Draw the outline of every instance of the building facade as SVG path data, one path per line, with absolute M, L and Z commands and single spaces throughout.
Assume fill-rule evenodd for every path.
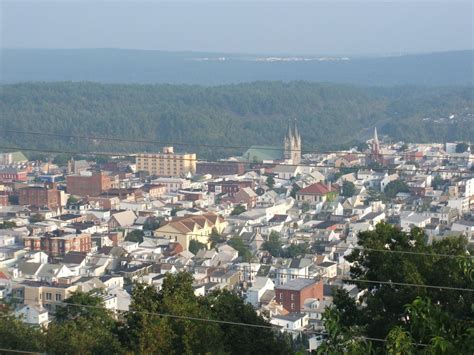
M 46 185 L 44 186 L 31 186 L 24 188 L 18 190 L 19 200 L 19 205 L 26 205 L 38 207 L 46 207 L 52 210 L 57 209 L 61 207 L 61 191 L 57 190 L 54 185 Z
M 209 237 L 214 229 L 219 233 L 222 233 L 226 225 L 224 218 L 218 215 L 211 213 L 200 215 L 191 215 L 175 218 L 165 225 L 159 228 L 154 231 L 154 236 L 160 238 L 166 238 L 177 242 L 182 246 L 184 250 L 188 250 L 190 241 L 195 240 L 206 245 L 209 244 Z
M 84 175 L 70 175 L 66 177 L 67 185 L 67 192 L 70 194 L 80 196 L 98 196 L 107 191 L 111 189 L 113 186 L 112 180 L 110 176 L 106 174 L 101 172 L 102 173 L 95 173 Z
M 0 182 L 11 182 L 16 181 L 23 182 L 27 181 L 27 171 L 28 170 L 14 167 L 2 167 L 4 168 L 0 168 Z
M 136 159 L 136 167 L 137 171 L 147 171 L 150 175 L 163 176 L 178 177 L 187 175 L 189 173 L 194 175 L 196 172 L 196 154 L 192 153 L 174 153 L 173 147 L 165 147 L 162 153 L 147 153 L 137 154 Z
M 51 256 L 57 257 L 58 256 L 62 256 L 71 251 L 80 252 L 90 252 L 92 247 L 91 240 L 91 235 L 87 233 L 83 233 L 79 234 L 67 234 L 56 236 L 57 235 L 48 234 L 41 236 L 29 236 L 23 238 L 25 248 L 34 251 L 42 251 Z
M 303 309 L 305 300 L 311 298 L 318 300 L 323 300 L 324 294 L 324 286 L 322 280 L 310 279 L 294 279 L 281 286 L 275 287 L 275 300 L 279 303 L 289 312 L 299 312 Z

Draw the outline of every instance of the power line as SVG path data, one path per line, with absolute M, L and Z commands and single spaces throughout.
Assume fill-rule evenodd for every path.
M 215 144 L 193 143 L 170 141 L 161 141 L 145 139 L 135 139 L 100 136 L 69 134 L 63 134 L 47 132 L 27 131 L 8 129 L 0 129 L 0 132 L 38 136 L 56 137 L 67 138 L 111 141 L 114 142 L 119 142 L 153 144 L 164 146 L 169 145 L 184 146 L 199 147 L 217 149 L 247 149 L 250 147 L 243 146 Z M 299 151 L 303 154 L 316 154 L 320 155 L 329 154 L 343 154 L 359 156 L 366 156 L 367 154 L 363 152 L 340 151 L 336 150 L 319 152 L 308 150 L 302 150 L 279 148 L 275 147 L 259 146 L 259 149 L 263 150 L 286 151 Z M 453 159 L 465 159 L 467 158 L 446 153 L 439 155 L 424 155 L 424 157 L 428 157 L 444 159 L 448 158 Z M 394 157 L 405 157 L 411 153 L 409 152 L 405 153 L 377 153 L 381 156 Z
M 61 134 L 48 132 L 30 131 L 4 129 L 0 129 L 0 132 L 3 132 L 13 134 L 19 134 L 39 136 L 43 136 L 79 139 L 98 140 L 133 143 L 153 144 L 163 146 L 169 145 L 178 146 L 182 146 L 201 147 L 215 149 L 230 149 L 234 150 L 239 149 L 247 149 L 250 147 L 242 146 L 234 146 L 213 144 L 193 143 L 170 141 L 162 141 L 142 139 L 136 139 L 112 137 L 85 135 Z M 363 152 L 337 151 L 337 150 L 319 152 L 308 150 L 300 150 L 263 146 L 258 148 L 262 150 L 285 151 L 299 151 L 302 153 L 322 155 L 335 154 L 343 154 L 359 156 L 366 156 L 367 154 Z M 454 156 L 447 154 L 435 155 L 424 155 L 424 157 L 429 157 L 443 159 L 467 159 L 464 157 Z M 390 157 L 405 157 L 411 153 L 409 152 L 405 153 L 378 153 L 378 155 Z
M 462 170 L 448 169 L 419 168 L 411 169 L 405 168 L 373 167 L 366 165 L 351 166 L 350 169 L 358 170 L 369 169 L 375 171 L 388 171 L 414 173 L 418 172 L 429 173 L 449 173 L 462 175 L 466 174 L 472 176 L 473 172 L 469 170 Z M 5 150 L 16 150 L 37 152 L 48 153 L 77 155 L 114 157 L 121 156 L 134 156 L 134 154 L 126 153 L 85 152 L 75 151 L 30 148 L 15 146 L 0 146 L 0 149 Z M 277 166 L 284 166 L 301 167 L 320 168 L 343 169 L 347 167 L 338 167 L 328 164 L 294 164 L 282 163 L 276 162 L 278 163 L 259 163 L 257 164 L 270 167 Z M 198 161 L 195 159 L 180 157 L 182 158 L 177 159 L 173 157 L 160 157 L 164 160 L 201 162 L 233 164 L 251 163 L 249 162 L 213 160 L 202 160 Z M 143 153 L 146 154 L 156 154 L 154 153 Z
M 116 309 L 111 311 L 118 314 L 123 313 L 142 314 L 156 316 L 166 318 L 204 322 L 228 325 L 247 327 L 269 329 L 275 329 L 280 326 L 274 325 L 263 325 L 248 323 L 228 321 L 205 318 L 182 316 L 165 313 L 130 310 L 120 310 Z M 84 308 L 89 308 L 107 310 L 104 306 L 86 305 L 74 303 L 53 301 L 48 301 L 47 304 L 61 305 L 65 307 L 70 306 Z M 366 337 L 364 336 L 356 336 L 361 339 L 382 342 L 386 342 L 388 339 Z M 16 299 L 24 301 L 32 301 L 37 302 L 37 300 L 17 297 L 9 297 L 12 299 Z M 309 331 L 310 334 L 315 335 L 330 335 L 326 332 L 319 332 Z M 419 343 L 411 343 L 412 345 L 421 346 L 428 346 L 427 344 Z M 303 330 L 291 330 L 295 332 L 303 333 Z
M 35 351 L 25 351 L 14 349 L 0 348 L 0 352 L 13 353 L 31 354 L 40 354 L 39 352 Z
M 385 249 L 368 248 L 360 246 L 330 246 L 330 248 L 338 250 L 355 250 L 377 252 L 384 253 L 388 253 L 401 254 L 435 257 L 457 258 L 474 259 L 474 256 L 470 255 L 444 254 L 446 253 L 429 253 L 412 251 Z M 210 236 L 194 233 L 173 232 L 168 234 L 185 236 L 194 237 L 210 237 Z M 158 239 L 162 238 L 165 239 L 169 239 L 169 238 L 158 236 L 144 236 L 144 238 L 154 239 Z M 171 219 L 170 223 L 174 221 Z M 166 226 L 166 224 L 162 226 Z
M 387 285 L 392 285 L 412 287 L 421 288 L 426 288 L 442 290 L 460 291 L 467 292 L 474 292 L 474 289 L 446 286 L 440 285 L 420 284 L 397 282 L 388 281 L 366 280 L 362 279 L 340 278 L 339 280 L 346 282 L 351 282 L 355 283 L 359 282 L 364 283 L 369 283 Z M 92 255 L 89 257 L 94 258 L 112 260 L 125 261 L 129 263 L 135 262 L 139 262 L 145 264 L 157 264 L 162 265 L 163 263 L 159 261 L 153 260 L 146 260 L 123 257 L 93 255 Z M 312 277 L 302 277 L 296 274 L 290 273 L 281 273 L 277 271 L 275 275 L 290 276 L 296 276 L 296 278 L 307 279 L 314 280 L 318 276 Z M 215 267 L 215 269 L 223 269 L 225 268 L 219 267 Z

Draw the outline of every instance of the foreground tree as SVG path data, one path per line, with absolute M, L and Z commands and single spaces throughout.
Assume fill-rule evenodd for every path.
M 462 334 L 472 334 L 474 330 L 473 324 L 474 314 L 473 308 L 474 300 L 473 292 L 453 289 L 426 287 L 424 285 L 466 289 L 474 289 L 472 258 L 466 257 L 466 241 L 463 237 L 445 239 L 426 246 L 424 231 L 414 228 L 411 233 L 405 233 L 388 224 L 379 224 L 374 231 L 359 233 L 359 244 L 364 250 L 355 250 L 347 259 L 351 264 L 351 277 L 360 289 L 368 289 L 358 301 L 364 306 L 357 306 L 356 301 L 344 291 L 335 292 L 333 307 L 327 310 L 324 317 L 330 336 L 325 345 L 327 347 L 345 343 L 340 339 L 347 339 L 351 345 L 354 341 L 359 345 L 367 338 L 387 339 L 387 343 L 395 353 L 406 353 L 402 350 L 409 343 L 420 343 L 447 349 L 451 347 L 462 349 L 473 349 L 471 341 Z M 383 342 L 372 342 L 371 348 L 379 348 L 385 346 Z M 336 329 L 331 336 L 330 326 Z M 375 250 L 386 250 L 392 252 L 381 252 Z M 349 349 L 347 344 L 341 349 Z M 400 284 L 421 285 L 412 286 Z

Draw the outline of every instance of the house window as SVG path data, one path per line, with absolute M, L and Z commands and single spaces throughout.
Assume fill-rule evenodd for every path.
M 291 309 L 294 309 L 294 303 L 291 303 Z
M 291 299 L 293 302 L 294 298 L 294 294 L 291 294 Z
M 280 300 L 284 299 L 283 298 L 283 294 L 281 292 L 280 294 Z
M 56 302 L 57 301 L 61 301 L 61 297 L 62 299 L 61 294 L 56 294 L 55 297 Z
M 52 294 L 50 293 L 46 293 L 46 300 L 52 300 Z

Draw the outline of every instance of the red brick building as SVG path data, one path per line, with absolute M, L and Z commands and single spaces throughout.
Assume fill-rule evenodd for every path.
M 0 206 L 8 206 L 9 204 L 9 198 L 8 194 L 7 194 L 4 192 L 0 192 Z
M 275 300 L 279 303 L 289 312 L 301 312 L 306 299 L 311 298 L 322 300 L 324 295 L 323 280 L 298 278 L 289 281 L 283 285 L 275 287 Z
M 19 202 L 20 205 L 26 205 L 38 207 L 46 207 L 53 210 L 61 207 L 61 198 L 60 191 L 57 190 L 55 185 L 35 186 L 29 186 L 18 190 Z
M 223 180 L 225 181 L 211 182 L 208 183 L 208 191 L 215 193 L 223 193 L 228 194 L 228 196 L 232 197 L 238 192 L 242 189 L 249 187 L 252 189 L 254 188 L 254 181 L 245 181 Z
M 27 181 L 27 170 L 13 167 L 3 167 L 5 168 L 0 168 L 0 182 L 5 182 L 20 181 L 24 182 Z
M 46 234 L 42 236 L 34 236 L 24 237 L 24 247 L 29 250 L 38 251 L 42 251 L 51 256 L 62 256 L 71 251 L 88 253 L 91 249 L 91 235 L 87 233 L 77 234 Z
M 67 192 L 70 194 L 80 196 L 98 196 L 112 188 L 112 180 L 110 176 L 106 174 L 102 173 L 95 173 L 91 175 L 70 175 L 66 177 L 67 185 Z

